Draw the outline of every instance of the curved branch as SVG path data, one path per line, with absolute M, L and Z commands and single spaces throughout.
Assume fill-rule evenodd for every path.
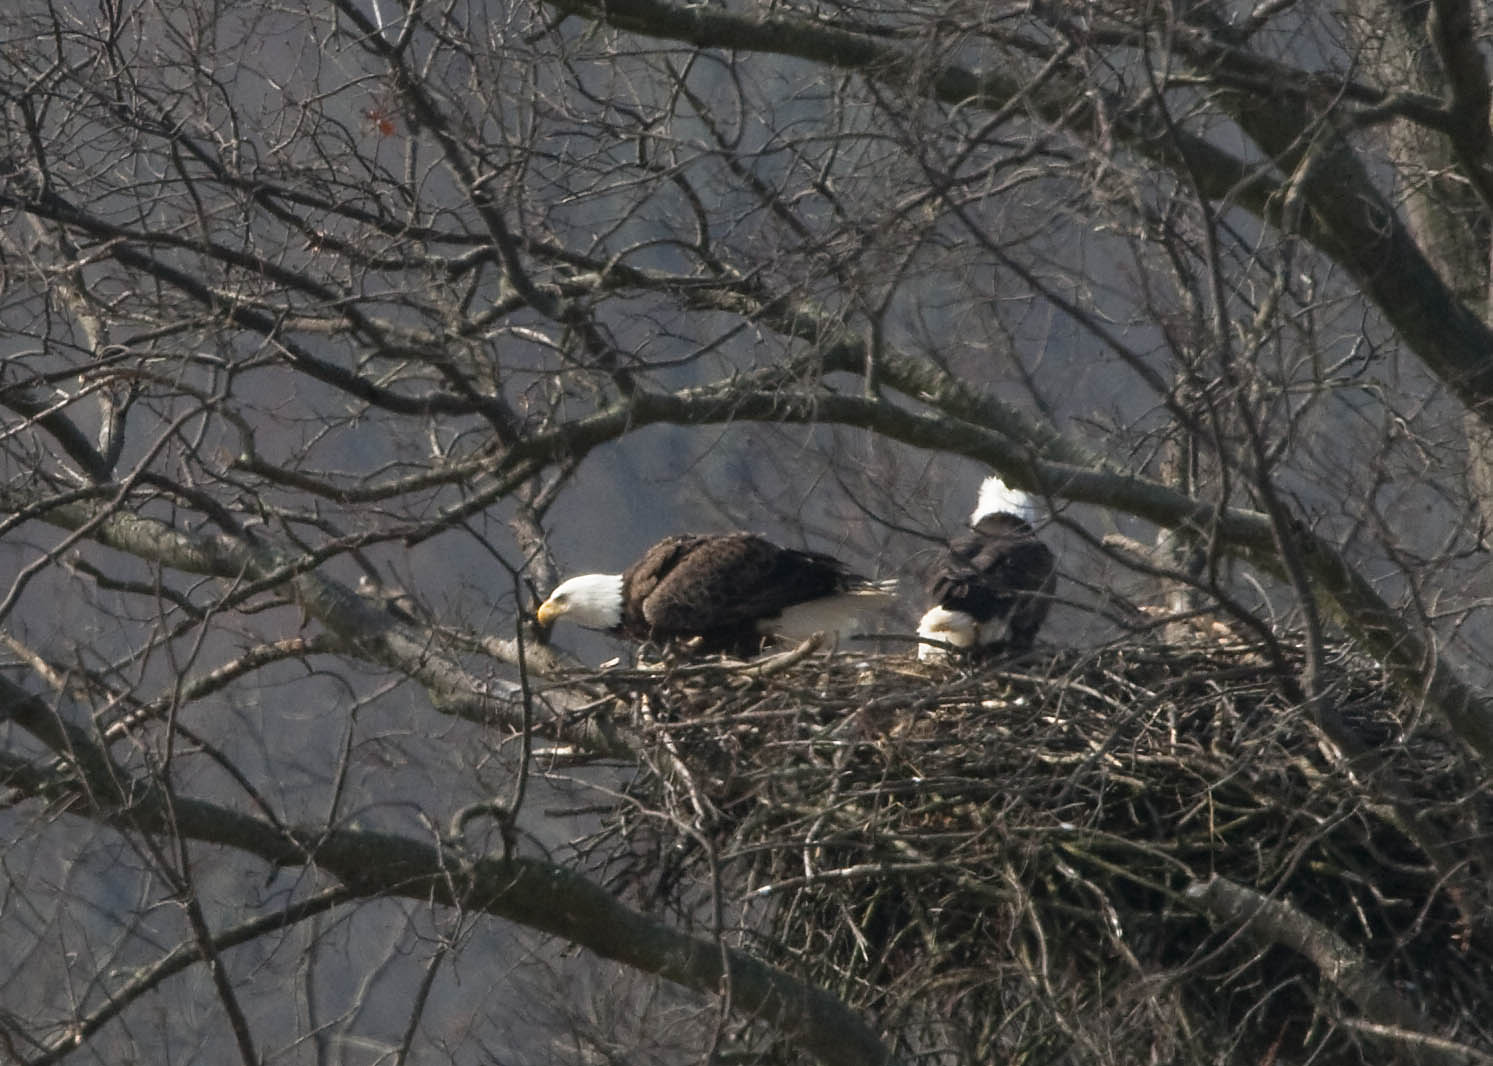
M 73 811 L 129 831 L 178 835 L 254 855 L 275 867 L 313 864 L 339 879 L 350 892 L 367 897 L 400 897 L 485 913 L 573 942 L 598 955 L 711 996 L 729 982 L 733 1007 L 771 1025 L 828 1066 L 881 1066 L 893 1060 L 873 1031 L 836 998 L 738 950 L 686 935 L 627 907 L 595 883 L 562 866 L 527 858 L 487 856 L 472 860 L 448 848 L 392 834 L 343 828 L 328 830 L 304 826 L 286 830 L 218 804 L 163 793 L 152 781 L 119 779 L 114 771 L 100 782 L 108 791 L 96 793 L 93 768 L 84 767 L 85 782 L 73 785 Z M 0 677 L 0 717 L 56 722 L 46 705 L 10 681 Z M 0 774 L 12 788 L 35 794 L 57 791 L 57 778 L 10 757 L 0 754 Z
M 50 404 L 39 401 L 21 385 L 0 391 L 0 404 L 27 420 L 34 422 L 50 434 L 64 452 L 92 482 L 100 482 L 108 479 L 111 472 L 111 465 L 106 457 L 97 450 L 71 417 L 64 413 L 64 408 L 77 401 L 77 397 L 70 396 Z
M 1493 89 L 1489 83 L 1487 65 L 1478 43 L 1480 38 L 1478 20 L 1467 0 L 1433 0 L 1428 17 L 1428 34 L 1441 63 L 1449 93 L 1446 108 L 1451 120 L 1450 139 L 1458 161 L 1486 208 L 1493 210 L 1493 134 L 1490 130 L 1490 112 L 1493 108 Z
M 845 69 L 952 106 L 996 111 L 1022 96 L 1032 111 L 1081 140 L 1102 129 L 1148 160 L 1179 175 L 1192 174 L 1202 194 L 1281 227 L 1286 185 L 1275 175 L 1186 132 L 1168 133 L 1146 123 L 1117 101 L 1097 104 L 1097 90 L 1072 78 L 1054 78 L 1032 93 L 1019 73 L 998 69 L 978 73 L 952 64 L 937 65 L 886 40 L 804 18 L 743 15 L 701 5 L 681 6 L 662 0 L 548 0 L 556 9 L 630 32 L 712 48 L 790 56 Z M 1361 167 L 1339 134 L 1303 101 L 1224 92 L 1232 116 L 1283 173 L 1295 170 L 1314 149 L 1317 158 L 1291 180 L 1308 209 L 1299 222 L 1299 234 L 1350 272 L 1405 341 L 1435 375 L 1483 422 L 1493 423 L 1493 331 L 1459 300 Z
M 1490 1063 L 1493 1059 L 1472 1048 L 1445 1041 L 1423 1032 L 1427 1019 L 1342 938 L 1283 899 L 1273 898 L 1218 875 L 1188 887 L 1184 895 L 1217 923 L 1240 930 L 1257 942 L 1281 945 L 1309 959 L 1322 976 L 1356 1004 L 1371 1023 L 1389 1023 L 1382 1035 L 1393 1038 L 1416 1062 L 1446 1064 Z
M 94 1033 L 111 1021 L 121 1016 L 128 1007 L 143 996 L 158 990 L 164 982 L 203 960 L 204 954 L 197 943 L 182 943 L 152 964 L 140 968 L 127 977 L 122 986 L 110 992 L 104 1003 L 71 1025 L 53 1041 L 42 1054 L 26 1059 L 27 1066 L 51 1066 L 85 1043 Z M 320 915 L 356 896 L 339 887 L 286 905 L 282 911 L 240 923 L 214 936 L 210 947 L 217 953 L 285 929 L 307 919 Z
M 38 518 L 62 529 L 81 530 L 98 543 L 174 569 L 236 581 L 284 583 L 297 604 L 326 628 L 344 652 L 402 673 L 424 687 L 436 711 L 482 723 L 499 722 L 518 731 L 524 724 L 522 691 L 517 683 L 474 674 L 442 650 L 445 636 L 434 626 L 400 618 L 339 583 L 312 570 L 306 556 L 282 550 L 267 543 L 224 533 L 186 532 L 164 522 L 96 502 L 76 501 L 50 506 L 18 489 L 0 489 L 0 513 L 36 509 Z M 554 705 L 551 714 L 535 725 L 535 731 L 559 743 L 575 746 L 593 755 L 631 757 L 632 747 L 606 723 L 588 719 L 573 722 Z M 525 648 L 529 672 L 542 676 L 560 674 L 569 664 L 542 646 L 531 644 Z M 489 640 L 482 647 L 495 655 L 508 653 L 508 644 Z
M 283 320 L 252 302 L 213 287 L 184 268 L 170 264 L 150 251 L 159 245 L 177 248 L 220 261 L 231 268 L 259 273 L 273 278 L 290 292 L 304 292 L 342 309 L 350 327 L 378 337 L 384 330 L 355 315 L 351 304 L 334 290 L 274 264 L 223 246 L 128 230 L 92 215 L 53 194 L 38 196 L 15 195 L 0 185 L 0 205 L 76 229 L 97 239 L 115 241 L 107 256 L 122 266 L 140 272 L 180 292 L 210 312 L 220 314 L 240 328 L 274 341 L 292 367 L 371 406 L 402 414 L 485 414 L 492 420 L 502 413 L 500 404 L 490 398 L 435 392 L 412 396 L 391 389 L 315 355 L 286 336 Z M 421 352 L 421 358 L 432 362 L 433 353 Z

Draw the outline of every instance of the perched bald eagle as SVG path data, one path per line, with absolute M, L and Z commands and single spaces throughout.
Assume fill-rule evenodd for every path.
M 691 642 L 698 651 L 753 655 L 769 639 L 801 640 L 821 631 L 839 636 L 857 629 L 865 615 L 891 603 L 896 581 L 873 582 L 849 571 L 841 561 L 824 554 L 781 547 L 747 531 L 722 534 L 684 534 L 662 539 L 622 574 L 591 574 L 573 577 L 561 583 L 538 609 L 537 618 L 544 627 L 565 615 L 584 627 L 604 629 L 636 641 Z
M 993 476 L 981 483 L 976 506 L 970 518 L 971 531 L 954 539 L 930 575 L 927 589 L 932 605 L 919 622 L 918 636 L 986 654 L 1029 651 L 1047 614 L 1057 579 L 1053 552 L 1037 538 L 1032 525 L 1038 510 L 1036 499 Z M 923 643 L 919 648 L 919 659 L 937 659 L 946 652 L 941 648 Z

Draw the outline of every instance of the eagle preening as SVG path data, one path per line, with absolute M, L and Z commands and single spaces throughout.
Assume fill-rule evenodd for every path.
M 894 597 L 896 581 L 874 582 L 853 573 L 839 560 L 824 554 L 781 547 L 754 533 L 673 535 L 657 543 L 622 574 L 590 574 L 570 578 L 558 585 L 536 613 L 542 627 L 565 615 L 584 627 L 608 630 L 633 640 L 665 643 L 688 642 L 698 651 L 754 655 L 767 639 L 801 640 L 823 631 L 839 636 L 858 630 L 866 614 L 890 605 Z
M 917 636 L 981 654 L 1019 653 L 1030 649 L 1049 609 L 1056 580 L 1055 558 L 1049 548 L 1038 539 L 1031 523 L 1037 515 L 1037 500 L 1030 494 L 1013 489 L 993 475 L 982 483 L 970 521 L 971 531 L 954 539 L 928 578 L 928 595 L 933 605 L 921 618 Z M 933 644 L 919 644 L 919 659 L 942 657 L 946 649 Z

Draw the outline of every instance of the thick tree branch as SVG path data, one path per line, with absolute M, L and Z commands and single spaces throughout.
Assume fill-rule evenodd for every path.
M 1230 92 L 1234 116 L 1284 174 L 1300 170 L 1293 179 L 1310 210 L 1300 219 L 1300 234 L 1351 272 L 1412 350 L 1480 418 L 1493 424 L 1493 332 L 1456 297 L 1361 168 L 1340 135 L 1298 99 L 1269 97 Z M 639 34 L 713 48 L 791 56 L 847 69 L 950 105 L 998 110 L 1027 92 L 1021 76 L 998 69 L 978 73 L 955 65 L 937 64 L 878 38 L 804 19 L 736 14 L 709 7 L 676 5 L 663 0 L 550 0 L 557 9 Z M 1073 79 L 1053 78 L 1025 99 L 1034 112 L 1084 141 L 1103 129 L 1149 160 L 1179 174 L 1192 172 L 1203 194 L 1279 225 L 1285 184 L 1267 168 L 1253 167 L 1206 141 L 1181 132 L 1173 136 L 1138 118 L 1117 100 L 1102 108 L 1109 122 L 1097 122 L 1096 90 Z
M 1258 942 L 1281 945 L 1309 959 L 1325 979 L 1355 1003 L 1371 1022 L 1391 1028 L 1399 1035 L 1394 1042 L 1416 1062 L 1464 1066 L 1471 1062 L 1488 1063 L 1489 1057 L 1474 1050 L 1426 1035 L 1427 1020 L 1389 984 L 1381 980 L 1374 967 L 1336 933 L 1294 908 L 1288 901 L 1267 896 L 1220 876 L 1190 886 L 1185 895 L 1216 922 L 1228 929 L 1238 929 Z
M 874 1033 L 834 997 L 721 943 L 688 936 L 628 908 L 596 884 L 565 867 L 526 858 L 470 857 L 456 849 L 386 833 L 305 826 L 287 830 L 222 806 L 179 796 L 168 799 L 153 781 L 122 779 L 117 772 L 84 766 L 85 781 L 71 810 L 125 830 L 176 835 L 252 854 L 273 866 L 316 865 L 360 896 L 404 898 L 493 915 L 571 941 L 596 954 L 707 995 L 717 995 L 728 980 L 734 1009 L 769 1023 L 828 1066 L 877 1066 L 893 1060 Z M 49 707 L 10 681 L 0 677 L 0 717 L 53 730 L 56 719 Z M 0 778 L 22 792 L 56 791 L 56 777 L 0 753 Z M 106 775 L 95 783 L 95 771 Z
M 1292 193 L 1307 210 L 1298 218 L 1301 235 L 1348 270 L 1410 348 L 1462 403 L 1487 423 L 1493 420 L 1493 331 L 1460 300 L 1430 262 L 1399 215 L 1377 190 L 1354 150 L 1333 119 L 1287 102 L 1228 92 L 1221 99 L 1244 130 L 1283 168 L 1292 172 Z M 1280 226 L 1280 202 L 1272 202 L 1263 217 Z
M 92 502 L 70 502 L 52 506 L 11 489 L 0 489 L 0 513 L 37 509 L 39 518 L 66 530 L 86 529 L 97 542 L 172 569 L 234 581 L 284 583 L 299 606 L 337 638 L 346 652 L 409 676 L 425 689 L 434 707 L 443 713 L 482 723 L 500 722 L 516 731 L 524 725 L 522 692 L 518 683 L 476 676 L 443 651 L 443 634 L 419 621 L 407 621 L 379 607 L 347 587 L 316 572 L 303 556 L 233 535 L 182 531 L 164 522 Z M 629 757 L 633 750 L 606 723 L 590 720 L 572 721 L 554 705 L 535 728 L 542 736 L 596 755 Z M 539 644 L 526 647 L 529 670 L 539 675 L 562 673 L 569 665 Z M 509 650 L 503 642 L 487 641 L 482 647 L 497 654 Z
M 1459 163 L 1487 210 L 1493 211 L 1493 133 L 1490 129 L 1490 105 L 1493 101 L 1485 59 L 1479 45 L 1481 28 L 1470 4 L 1465 0 L 1433 0 L 1428 17 L 1428 35 L 1440 60 L 1449 93 L 1445 108 L 1450 117 L 1450 138 Z

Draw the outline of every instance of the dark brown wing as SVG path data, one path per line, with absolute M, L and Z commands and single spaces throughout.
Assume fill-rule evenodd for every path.
M 712 539 L 709 535 L 684 534 L 667 537 L 650 547 L 623 575 L 623 607 L 621 629 L 641 639 L 648 639 L 651 626 L 644 614 L 644 605 L 667 576 L 703 542 Z
M 944 558 L 930 575 L 927 592 L 932 603 L 966 613 L 981 623 L 1008 618 L 1009 643 L 1019 649 L 1029 648 L 1050 608 L 1050 596 L 1056 581 L 1054 556 L 1024 520 L 1012 515 L 999 514 L 986 517 L 975 530 L 952 541 Z
M 652 635 L 660 637 L 687 636 L 745 628 L 760 619 L 774 617 L 786 607 L 840 591 L 857 583 L 838 560 L 826 555 L 783 548 L 753 533 L 675 536 L 649 550 L 635 569 L 652 558 L 646 591 L 643 581 L 634 580 L 642 619 Z
M 1008 622 L 1008 647 L 1014 651 L 1024 651 L 1030 649 L 1050 609 L 1057 580 L 1055 560 L 1051 551 L 1039 541 L 1031 541 L 1021 565 L 1028 576 L 1025 588 L 1012 607 Z

